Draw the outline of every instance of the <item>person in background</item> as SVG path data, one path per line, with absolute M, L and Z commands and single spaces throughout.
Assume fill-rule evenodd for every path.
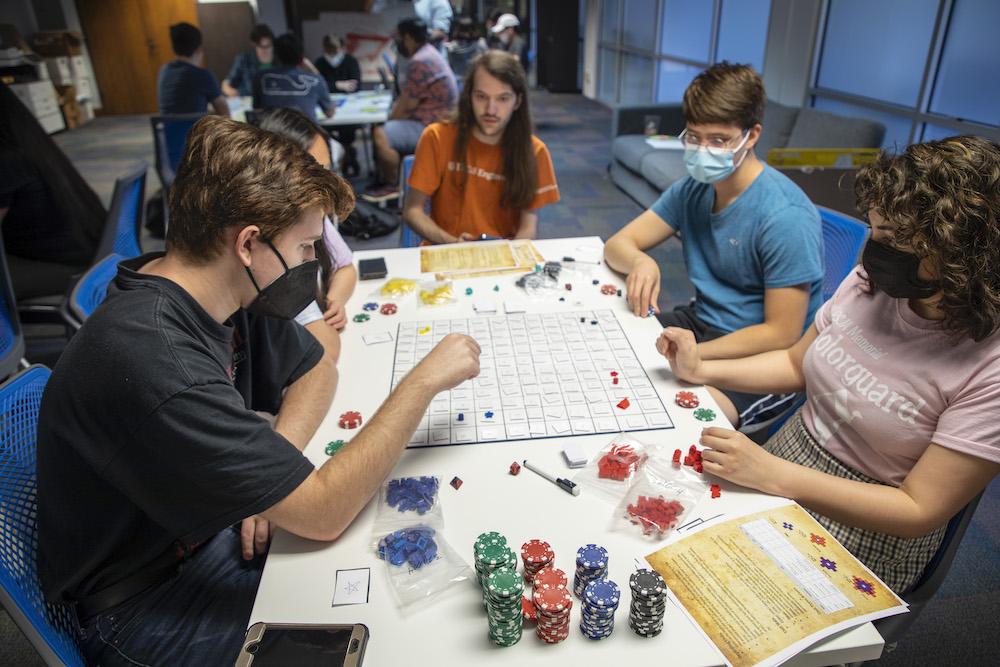
M 0 83 L 0 219 L 5 253 L 15 296 L 18 300 L 66 293 L 75 276 L 86 270 L 93 262 L 103 233 L 107 213 L 97 195 L 33 115 L 4 83 Z
M 313 333 L 322 344 L 330 336 L 325 330 L 342 331 L 347 323 L 345 306 L 357 283 L 357 273 L 353 263 L 353 255 L 337 228 L 337 222 L 326 215 L 323 221 L 323 237 L 316 245 L 316 255 L 321 267 L 316 300 L 294 318 Z M 287 108 L 278 108 L 263 113 L 258 127 L 289 140 L 306 152 L 323 167 L 330 168 L 332 164 L 329 135 L 315 123 L 296 110 Z M 339 338 L 334 358 L 339 359 Z
M 507 13 L 500 9 L 492 10 L 484 22 L 486 30 L 486 40 L 488 48 L 492 49 L 496 49 L 500 48 L 500 42 L 497 36 L 492 30 L 501 16 Z
M 188 23 L 183 22 L 170 26 L 171 43 L 176 59 L 162 66 L 159 73 L 157 86 L 159 111 L 161 115 L 205 113 L 209 105 L 217 115 L 229 117 L 229 109 L 215 76 L 201 65 L 203 59 L 202 34 L 198 28 Z
M 361 70 L 357 59 L 347 51 L 343 40 L 339 35 L 330 34 L 323 37 L 323 53 L 315 62 L 316 69 L 326 82 L 328 89 L 333 93 L 353 93 L 359 90 L 361 79 Z M 347 175 L 356 175 L 361 172 L 354 143 L 359 126 L 351 125 L 332 128 L 332 133 L 336 140 L 346 148 L 346 156 L 344 170 Z
M 453 14 L 451 3 L 447 0 L 414 0 L 414 12 L 427 25 L 429 42 L 444 55 L 443 43 L 449 36 L 452 24 Z
M 256 24 L 250 34 L 251 50 L 237 55 L 229 73 L 222 83 L 222 89 L 225 95 L 232 97 L 246 97 L 253 95 L 253 82 L 258 72 L 264 71 L 273 67 L 274 49 L 274 36 L 270 28 L 265 24 Z
M 807 401 L 762 448 L 739 431 L 715 427 L 702 430 L 703 471 L 742 486 L 797 501 L 898 595 L 911 589 L 941 546 L 949 521 L 1000 473 L 1000 280 L 1000 146 L 981 137 L 961 136 L 910 146 L 898 155 L 884 153 L 858 171 L 855 183 L 857 208 L 865 214 L 872 231 L 860 261 L 795 344 L 743 358 L 705 360 L 691 331 L 666 327 L 656 343 L 678 379 L 759 394 L 806 391 Z
M 398 23 L 396 35 L 396 49 L 408 57 L 406 81 L 400 95 L 390 109 L 388 122 L 374 129 L 373 137 L 380 178 L 383 185 L 372 187 L 361 196 L 370 201 L 382 201 L 398 196 L 398 171 L 401 157 L 413 153 L 424 129 L 428 124 L 445 119 L 454 109 L 457 97 L 457 87 L 451 68 L 436 49 L 429 44 L 426 24 L 418 18 L 407 18 Z
M 313 66 L 304 62 L 303 49 L 297 37 L 290 33 L 286 33 L 275 40 L 274 46 L 276 65 L 269 70 L 258 73 L 253 84 L 254 107 L 261 109 L 284 107 L 295 108 L 311 119 L 317 117 L 317 108 L 327 117 L 333 117 L 335 108 L 325 81 L 321 76 L 313 71 Z
M 491 28 L 491 32 L 496 36 L 497 44 L 491 47 L 508 52 L 518 57 L 524 69 L 528 70 L 527 42 L 518 34 L 517 29 L 520 25 L 520 21 L 515 15 L 507 13 L 499 16 L 495 23 Z
M 526 77 L 517 58 L 492 49 L 473 61 L 462 91 L 456 116 L 452 121 L 431 124 L 424 132 L 418 145 L 409 181 L 410 187 L 404 207 L 403 221 L 430 243 L 447 243 L 480 239 L 481 235 L 506 238 L 536 238 L 538 209 L 559 200 L 559 192 L 550 155 L 544 143 L 532 134 Z M 425 202 L 431 200 L 430 214 L 425 213 Z
M 463 80 L 469 64 L 477 57 L 486 51 L 488 47 L 484 39 L 480 36 L 478 28 L 471 16 L 461 16 L 453 24 L 453 33 L 451 41 L 447 45 L 448 61 L 459 84 Z
M 803 191 L 783 174 L 757 158 L 753 149 L 760 136 L 766 100 L 763 83 L 752 67 L 723 61 L 698 74 L 684 93 L 682 107 L 686 128 L 681 134 L 688 177 L 676 182 L 648 209 L 613 235 L 605 245 L 605 259 L 611 268 L 627 275 L 627 303 L 636 317 L 656 314 L 664 327 L 681 327 L 694 332 L 703 359 L 737 358 L 789 346 L 803 334 L 821 304 L 824 269 L 822 226 L 818 211 Z M 696 290 L 695 301 L 660 314 L 657 299 L 660 286 L 660 266 L 646 251 L 678 233 L 683 237 L 682 248 L 688 275 Z M 764 395 L 708 388 L 731 424 L 746 428 L 780 413 L 796 401 L 794 394 Z

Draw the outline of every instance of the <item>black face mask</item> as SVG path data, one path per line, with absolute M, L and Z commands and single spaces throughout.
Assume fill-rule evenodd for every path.
M 873 240 L 868 240 L 862 254 L 862 264 L 874 289 L 879 290 L 893 298 L 918 299 L 927 298 L 937 293 L 940 288 L 936 285 L 923 280 L 917 275 L 921 259 L 914 255 Z
M 316 297 L 319 260 L 309 260 L 290 270 L 282 256 L 270 241 L 265 241 L 280 260 L 285 270 L 283 274 L 277 278 L 263 289 L 259 287 L 249 267 L 244 267 L 258 294 L 246 308 L 249 313 L 287 320 L 293 319 L 297 315 Z

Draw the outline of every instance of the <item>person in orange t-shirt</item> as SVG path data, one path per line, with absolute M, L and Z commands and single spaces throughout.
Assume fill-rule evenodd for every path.
M 433 123 L 425 129 L 417 146 L 403 213 L 404 222 L 428 242 L 436 244 L 475 240 L 483 237 L 512 238 L 535 238 L 537 231 L 537 210 L 560 199 L 550 155 L 544 143 L 532 134 L 525 73 L 516 57 L 500 51 L 488 51 L 471 63 L 461 94 L 456 117 L 452 121 Z M 429 215 L 425 207 L 430 199 Z

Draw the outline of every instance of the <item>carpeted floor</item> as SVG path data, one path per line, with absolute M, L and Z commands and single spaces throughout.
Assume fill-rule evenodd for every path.
M 1000 480 L 995 480 L 986 492 L 950 572 L 936 599 L 928 606 L 898 648 L 874 664 L 886 667 L 1000 664 L 1000 644 L 995 640 L 1000 608 Z M 539 235 L 545 238 L 596 235 L 606 239 L 642 210 L 608 181 L 606 169 L 610 152 L 610 112 L 606 107 L 577 95 L 555 95 L 536 91 L 530 98 L 539 134 L 551 151 L 563 200 L 541 211 Z M 154 159 L 148 115 L 99 118 L 83 128 L 58 135 L 56 139 L 105 202 L 109 201 L 115 177 L 140 159 L 152 166 Z M 693 291 L 685 276 L 679 243 L 672 241 L 652 252 L 662 268 L 661 309 L 688 301 Z M 0 614 L 0 664 L 30 667 L 43 664 L 4 612 Z M 398 233 L 364 242 L 347 239 L 353 249 L 395 247 Z M 160 187 L 152 167 L 147 181 L 147 196 Z M 144 238 L 146 250 L 162 248 L 162 241 Z

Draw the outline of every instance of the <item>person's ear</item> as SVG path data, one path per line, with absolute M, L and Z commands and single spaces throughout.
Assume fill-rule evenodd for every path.
M 249 267 L 251 263 L 251 252 L 254 241 L 260 242 L 260 229 L 255 225 L 249 225 L 239 230 L 235 236 L 234 245 L 237 255 L 240 261 L 245 267 Z
M 746 144 L 746 148 L 751 149 L 755 146 L 759 139 L 761 133 L 762 127 L 760 123 L 756 123 L 750 130 L 747 140 Z
M 523 97 L 520 93 L 517 96 L 516 102 L 513 108 L 515 112 L 521 105 L 523 101 Z

